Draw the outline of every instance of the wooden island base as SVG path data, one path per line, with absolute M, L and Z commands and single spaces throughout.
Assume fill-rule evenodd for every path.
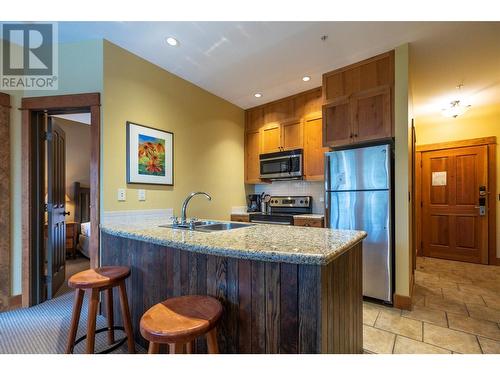
M 142 315 L 148 308 L 169 297 L 191 294 L 210 295 L 219 299 L 225 308 L 218 332 L 219 349 L 221 353 L 362 353 L 362 246 L 360 242 L 325 266 L 268 262 L 231 258 L 190 252 L 117 236 L 102 232 L 102 265 L 122 265 L 131 267 L 131 276 L 126 281 L 135 339 L 141 345 L 147 348 L 147 343 L 140 335 L 139 322 Z M 194 346 L 194 352 L 206 353 L 206 340 L 198 340 Z M 119 302 L 116 298 L 114 311 L 118 311 Z

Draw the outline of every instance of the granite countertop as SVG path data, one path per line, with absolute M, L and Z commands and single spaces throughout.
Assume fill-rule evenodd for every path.
M 330 262 L 367 236 L 364 231 L 341 230 L 264 224 L 255 224 L 242 228 L 209 233 L 161 227 L 159 225 L 169 224 L 163 221 L 150 221 L 142 224 L 136 223 L 115 223 L 101 224 L 101 231 L 109 234 L 199 253 L 253 260 L 302 264 L 324 265 Z

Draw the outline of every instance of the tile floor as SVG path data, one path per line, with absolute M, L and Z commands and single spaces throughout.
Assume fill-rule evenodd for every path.
M 418 257 L 415 274 L 414 305 L 412 311 L 405 311 L 368 302 L 364 302 L 363 320 L 364 324 L 364 348 L 366 353 L 423 354 L 450 354 L 454 353 L 475 354 L 500 354 L 500 267 L 482 265 L 428 258 Z

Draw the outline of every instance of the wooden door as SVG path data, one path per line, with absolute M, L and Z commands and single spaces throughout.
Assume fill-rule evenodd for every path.
M 281 123 L 281 144 L 282 150 L 291 150 L 296 149 L 303 148 L 303 127 L 301 119 L 295 119 Z
M 487 146 L 476 146 L 470 147 L 422 152 L 422 243 L 424 256 L 487 264 L 488 260 L 488 211 L 487 207 L 488 177 L 488 151 Z M 485 211 L 481 213 L 479 207 L 480 192 L 484 190 Z
M 275 123 L 266 126 L 262 128 L 261 137 L 261 153 L 269 153 L 281 151 L 281 127 L 279 123 Z
M 351 117 L 349 101 L 349 97 L 344 97 L 337 100 L 335 100 L 323 106 L 323 146 L 328 147 L 333 147 L 347 145 L 352 142 L 353 135 L 351 127 Z
M 255 183 L 260 182 L 260 163 L 259 159 L 260 149 L 260 130 L 255 130 L 251 131 L 247 131 L 245 135 L 245 183 Z
M 324 180 L 324 153 L 328 151 L 328 148 L 322 146 L 322 118 L 318 116 L 306 119 L 304 122 L 304 178 L 307 180 Z
M 391 93 L 389 85 L 383 87 L 367 90 L 352 96 L 351 101 L 353 138 L 354 142 L 362 142 L 387 138 L 390 138 L 392 134 L 391 107 Z
M 65 178 L 65 134 L 63 130 L 52 122 L 52 117 L 47 117 L 47 155 L 48 159 L 47 180 L 47 209 L 48 217 L 45 278 L 46 282 L 46 298 L 51 299 L 65 280 L 66 231 L 65 220 L 67 213 L 65 209 Z

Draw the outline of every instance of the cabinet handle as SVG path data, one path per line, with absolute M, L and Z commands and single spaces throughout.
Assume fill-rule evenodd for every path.
M 350 133 L 350 138 L 353 138 L 353 133 Z
M 355 134 L 354 133 L 354 137 L 357 137 L 359 135 Z

